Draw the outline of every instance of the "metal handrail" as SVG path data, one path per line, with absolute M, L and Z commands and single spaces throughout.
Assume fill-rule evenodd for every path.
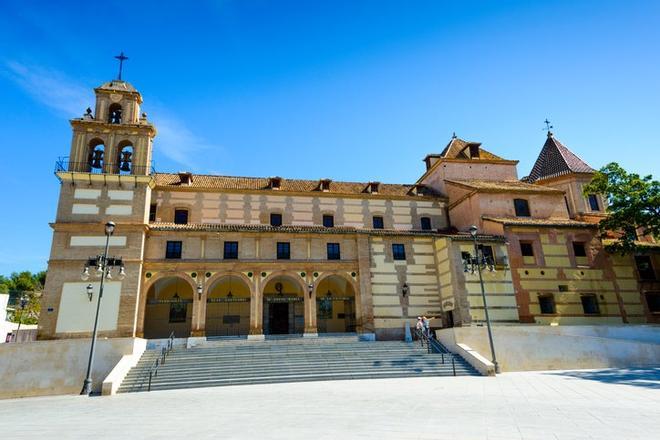
M 160 355 L 156 358 L 150 367 L 148 371 L 148 382 L 147 391 L 151 391 L 152 378 L 157 377 L 158 369 L 161 365 L 165 364 L 165 360 L 168 354 L 173 350 L 174 340 L 174 332 L 170 332 L 172 333 L 169 335 L 166 347 L 161 347 L 161 351 Z M 141 390 L 143 385 L 144 379 L 140 385 Z
M 81 172 L 95 174 L 110 174 L 133 175 L 150 175 L 156 173 L 154 166 L 151 165 L 141 166 L 130 164 L 130 171 L 127 171 L 125 174 L 121 172 L 122 163 L 120 162 L 115 163 L 111 162 L 103 162 L 100 168 L 91 167 L 92 165 L 89 161 L 85 162 L 76 162 L 70 161 L 68 157 L 59 157 L 56 161 L 54 170 L 55 174 L 62 172 Z
M 455 354 L 448 350 L 444 345 L 434 338 L 427 334 L 424 330 L 420 329 L 415 329 L 414 333 L 420 342 L 422 349 L 426 342 L 427 353 L 431 354 L 436 353 L 441 354 L 441 361 L 444 366 L 445 363 L 445 356 L 448 356 L 451 360 L 453 375 L 456 376 Z

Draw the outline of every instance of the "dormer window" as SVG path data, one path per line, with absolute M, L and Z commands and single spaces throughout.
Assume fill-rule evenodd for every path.
M 178 172 L 181 184 L 182 185 L 191 185 L 193 180 L 193 176 L 191 172 Z
M 426 188 L 427 187 L 423 184 L 421 183 L 417 183 L 410 189 L 410 193 L 416 196 L 423 196 L 424 194 L 424 188 Z
M 367 187 L 367 191 L 372 194 L 378 194 L 379 190 L 380 182 L 369 182 Z
M 277 190 L 279 190 L 281 187 L 281 180 L 283 180 L 279 177 L 271 177 L 269 180 L 269 185 L 270 189 Z
M 515 215 L 518 217 L 531 217 L 528 201 L 524 199 L 514 199 L 514 203 Z
M 321 191 L 326 192 L 327 192 L 330 190 L 330 186 L 331 180 L 329 179 L 321 179 L 319 183 L 319 187 Z
M 593 194 L 588 194 L 588 199 L 591 211 L 601 211 L 597 195 Z
M 470 158 L 478 158 L 480 157 L 479 144 L 470 144 L 469 147 Z

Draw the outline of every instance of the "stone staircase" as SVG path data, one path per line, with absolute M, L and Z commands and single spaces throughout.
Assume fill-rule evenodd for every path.
M 164 364 L 159 367 L 157 376 L 152 377 L 151 390 L 158 390 L 235 385 L 332 380 L 417 377 L 442 376 L 454 376 L 454 368 L 457 375 L 479 375 L 479 373 L 459 356 L 454 356 L 454 366 L 450 355 L 444 355 L 444 365 L 440 354 L 429 354 L 417 344 L 395 341 L 361 342 L 354 336 L 307 338 L 286 338 L 261 341 L 233 340 L 214 340 L 193 348 L 176 348 L 168 355 Z M 160 355 L 160 350 L 146 350 L 138 364 L 127 375 L 119 388 L 119 392 L 147 391 L 149 370 L 154 360 Z

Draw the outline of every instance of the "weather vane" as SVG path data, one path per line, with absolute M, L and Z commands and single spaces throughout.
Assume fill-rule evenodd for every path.
M 546 118 L 544 122 L 546 124 L 546 128 L 545 128 L 548 133 L 550 133 L 552 128 L 554 128 L 550 121 Z
M 123 50 L 120 54 L 114 57 L 115 58 L 119 60 L 119 67 L 118 80 L 122 81 L 122 75 L 123 63 L 124 61 L 130 59 L 124 55 Z

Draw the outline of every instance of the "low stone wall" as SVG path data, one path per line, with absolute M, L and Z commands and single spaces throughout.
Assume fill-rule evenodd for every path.
M 648 326 L 520 326 L 493 326 L 493 336 L 497 359 L 501 371 L 523 371 L 569 369 L 584 369 L 618 367 L 627 367 L 660 364 L 660 343 L 651 342 L 660 340 L 660 327 Z M 458 344 L 465 344 L 486 358 L 491 359 L 486 327 L 462 327 L 438 330 L 437 337 L 450 351 L 459 352 Z
M 82 388 L 87 366 L 91 340 L 86 339 L 75 339 L 40 341 L 25 343 L 0 345 L 0 398 L 23 397 L 45 395 L 68 394 L 78 394 Z M 145 348 L 145 341 L 137 338 L 114 338 L 112 339 L 99 339 L 97 343 L 93 371 L 93 390 L 100 393 L 102 382 L 123 356 L 136 353 Z

